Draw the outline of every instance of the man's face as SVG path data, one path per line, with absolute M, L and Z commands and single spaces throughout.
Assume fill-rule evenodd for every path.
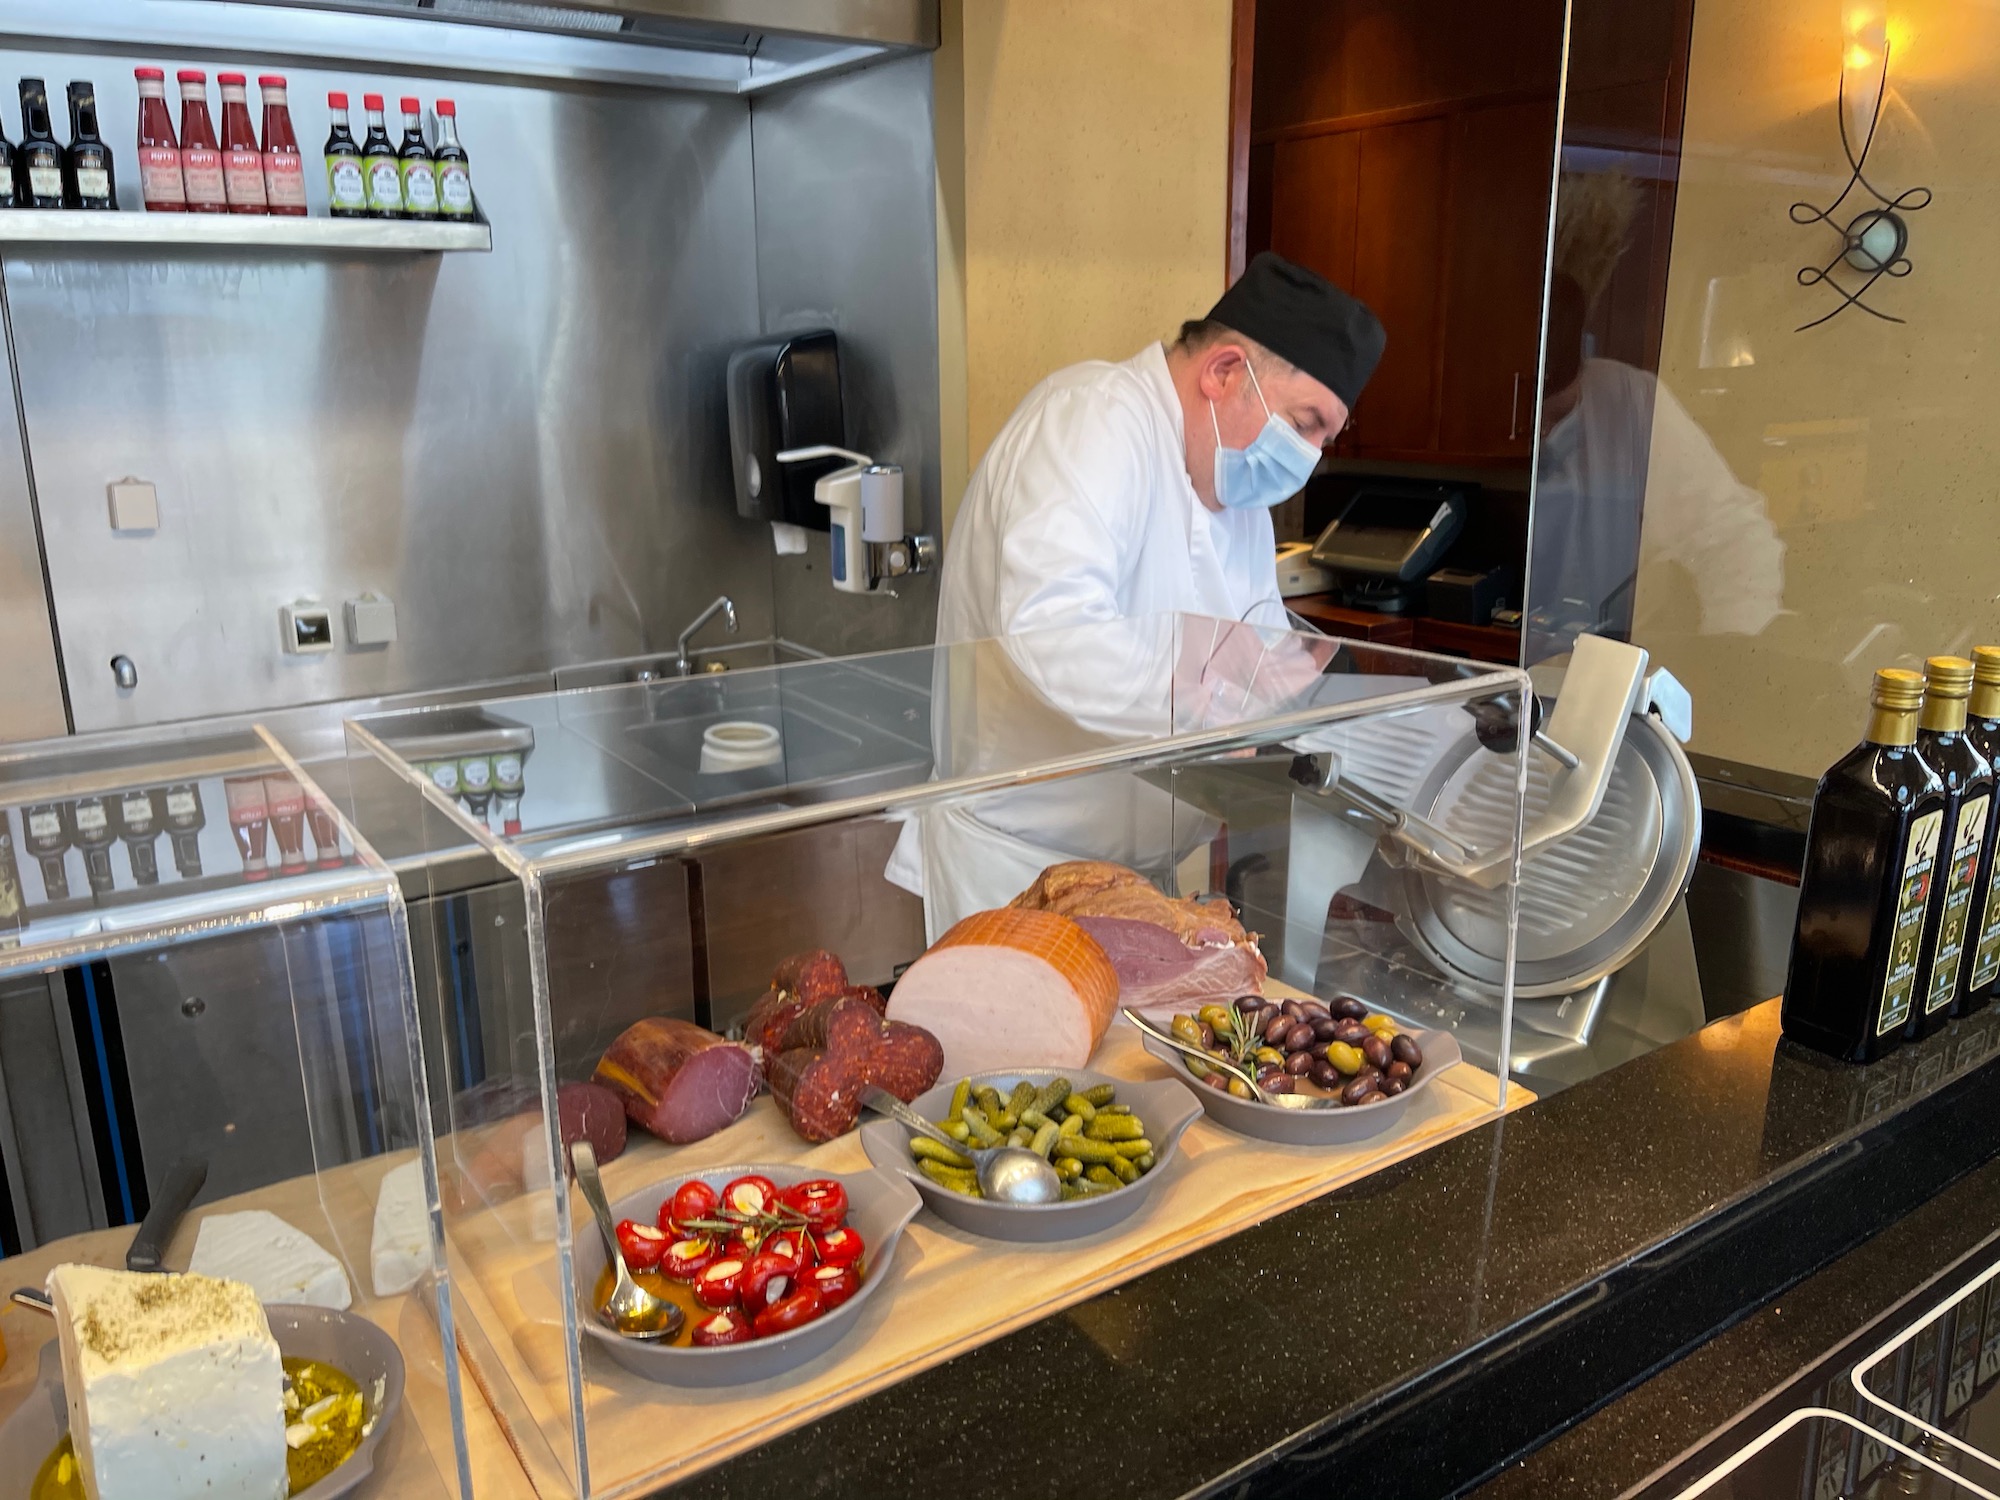
M 1212 474 L 1218 428 L 1222 447 L 1247 448 L 1257 437 L 1266 422 L 1266 408 L 1312 444 L 1329 447 L 1347 422 L 1349 408 L 1328 387 L 1304 372 L 1268 359 L 1252 379 L 1244 345 L 1224 340 L 1203 351 L 1197 360 L 1196 391 L 1214 407 L 1214 422 L 1190 420 L 1185 435 L 1190 476 L 1201 499 L 1213 509 Z

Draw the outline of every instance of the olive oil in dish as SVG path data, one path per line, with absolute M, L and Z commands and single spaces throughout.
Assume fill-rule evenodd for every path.
M 1922 946 L 1945 817 L 1945 785 L 1915 750 L 1925 679 L 1915 672 L 1890 668 L 1875 673 L 1868 726 L 1861 743 L 1826 772 L 1816 788 L 1790 962 L 1781 1013 L 1784 1035 L 1823 1052 L 1855 1062 L 1869 1062 L 1898 1046 L 1923 992 Z
M 1940 844 L 1940 863 L 1933 880 L 1920 967 L 1930 976 L 1908 1022 L 1910 1040 L 1930 1034 L 1948 1020 L 1958 996 L 1972 921 L 1975 890 L 1993 799 L 1993 768 L 1967 735 L 1967 703 L 1974 675 L 1974 663 L 1961 657 L 1939 656 L 1927 660 L 1925 697 L 1916 742 L 1917 753 L 1942 782 L 1947 795 Z

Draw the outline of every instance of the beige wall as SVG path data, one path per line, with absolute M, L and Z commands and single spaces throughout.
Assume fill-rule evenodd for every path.
M 1213 304 L 1224 282 L 1231 0 L 946 0 L 944 46 L 939 53 L 940 315 L 945 373 L 947 513 L 955 510 L 965 475 L 952 473 L 953 364 L 962 369 L 963 454 L 969 470 L 1025 392 L 1052 370 L 1086 358 L 1122 359 Z
M 1832 306 L 1828 290 L 1797 285 L 1797 268 L 1833 258 L 1831 231 L 1790 222 L 1792 201 L 1828 201 L 1846 179 L 1834 122 L 1843 8 L 1833 0 L 1704 0 L 1695 8 L 1683 172 L 1675 223 L 1662 380 L 1712 438 L 1739 480 L 1757 490 L 1785 545 L 1782 616 L 1756 636 L 1703 634 L 1692 585 L 1681 566 L 1660 560 L 1661 526 L 1650 497 L 1635 630 L 1696 692 L 1697 750 L 1814 776 L 1858 738 L 1871 670 L 2000 637 L 2000 207 L 2000 8 L 1958 0 L 1890 0 L 1891 94 L 1867 169 L 1891 196 L 1918 183 L 1935 189 L 1934 204 L 1909 216 L 1911 275 L 1880 282 L 1868 300 L 1907 322 L 1892 325 L 1851 309 L 1820 329 L 1793 331 Z M 1873 202 L 1857 190 L 1842 218 Z M 1664 424 L 1655 419 L 1655 470 Z

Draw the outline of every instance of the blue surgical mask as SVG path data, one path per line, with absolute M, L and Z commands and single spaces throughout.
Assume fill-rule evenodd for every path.
M 1248 448 L 1234 449 L 1223 446 L 1213 401 L 1209 402 L 1216 438 L 1213 476 L 1216 499 L 1226 509 L 1270 508 L 1282 503 L 1301 489 L 1320 461 L 1321 451 L 1270 410 L 1253 371 L 1246 361 L 1254 392 L 1266 410 L 1267 422 Z

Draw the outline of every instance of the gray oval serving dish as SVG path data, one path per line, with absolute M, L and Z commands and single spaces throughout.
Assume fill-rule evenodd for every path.
M 1412 1031 L 1425 1060 L 1408 1089 L 1402 1094 L 1372 1104 L 1335 1108 L 1299 1110 L 1243 1099 L 1193 1080 L 1186 1070 L 1186 1056 L 1147 1036 L 1141 1038 L 1146 1050 L 1187 1078 L 1202 1109 L 1217 1123 L 1241 1134 L 1274 1143 L 1309 1146 L 1344 1144 L 1364 1140 L 1393 1127 L 1416 1097 L 1446 1070 L 1463 1060 L 1456 1037 L 1445 1030 Z
M 862 1143 L 872 1164 L 912 1182 L 932 1212 L 949 1224 L 984 1237 L 1021 1242 L 1050 1242 L 1083 1236 L 1109 1228 L 1136 1212 L 1158 1187 L 1177 1159 L 1180 1137 L 1202 1111 L 1193 1089 L 1172 1079 L 1137 1082 L 1083 1070 L 1015 1069 L 971 1075 L 974 1084 L 990 1084 L 1005 1096 L 1021 1079 L 1043 1084 L 1059 1076 L 1068 1077 L 1078 1090 L 1109 1083 L 1116 1088 L 1118 1102 L 1130 1104 L 1155 1146 L 1156 1165 L 1135 1183 L 1101 1195 L 1051 1204 L 1020 1205 L 991 1202 L 958 1193 L 934 1183 L 919 1170 L 909 1148 L 910 1132 L 897 1122 L 876 1116 L 861 1126 Z M 911 1106 L 928 1119 L 939 1120 L 948 1112 L 956 1078 L 917 1097 Z
M 783 1374 L 829 1350 L 855 1323 L 859 1310 L 874 1297 L 889 1268 L 902 1233 L 922 1203 L 907 1183 L 884 1172 L 839 1173 L 769 1163 L 726 1166 L 667 1178 L 610 1202 L 614 1222 L 631 1219 L 654 1224 L 660 1207 L 683 1183 L 701 1179 L 719 1192 L 730 1180 L 750 1173 L 765 1176 L 781 1187 L 827 1177 L 841 1182 L 849 1195 L 848 1223 L 864 1240 L 862 1287 L 848 1302 L 801 1328 L 768 1338 L 714 1348 L 678 1347 L 623 1338 L 602 1323 L 588 1302 L 608 1259 L 594 1219 L 580 1201 L 574 1205 L 575 1271 L 581 1326 L 619 1365 L 649 1380 L 691 1387 L 726 1386 Z
M 386 1331 L 358 1314 L 305 1305 L 267 1303 L 265 1316 L 283 1357 L 321 1360 L 349 1375 L 360 1388 L 372 1426 L 352 1456 L 292 1500 L 334 1500 L 351 1492 L 373 1474 L 375 1454 L 399 1411 L 405 1384 L 405 1365 L 400 1350 Z M 58 1341 L 52 1338 L 43 1347 L 36 1390 L 0 1429 L 0 1471 L 32 1476 L 69 1429 Z

